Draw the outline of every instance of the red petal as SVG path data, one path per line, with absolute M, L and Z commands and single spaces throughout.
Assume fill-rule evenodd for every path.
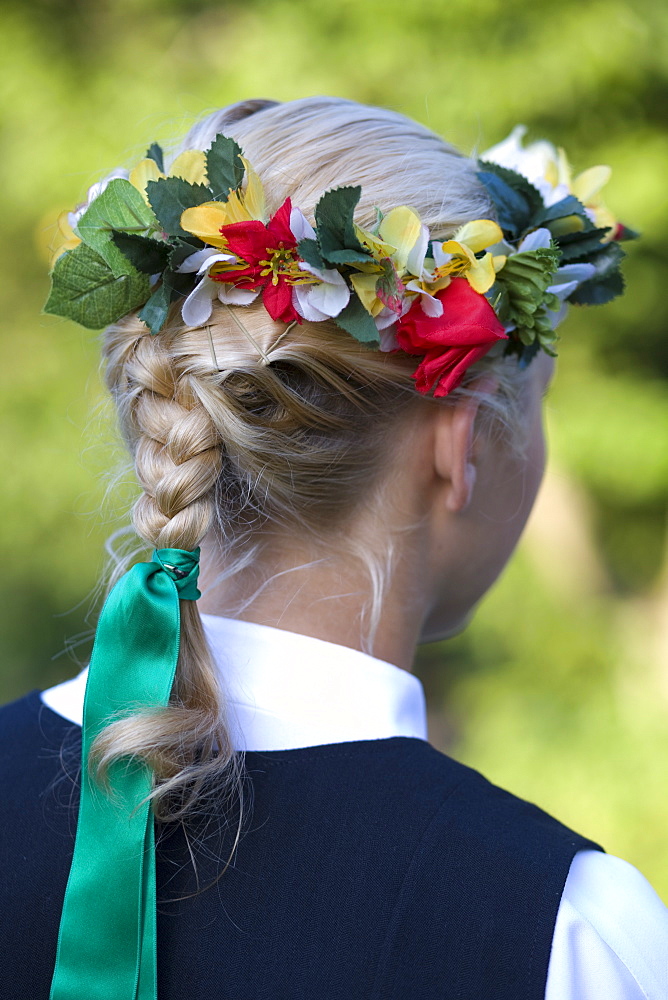
M 267 250 L 276 246 L 278 242 L 265 225 L 258 219 L 231 224 L 221 227 L 221 233 L 227 241 L 229 250 L 250 264 L 258 264 L 259 261 L 267 259 Z
M 443 347 L 489 345 L 506 336 L 503 326 L 486 297 L 475 291 L 465 278 L 453 278 L 448 286 L 435 295 L 443 303 L 443 314 L 439 317 L 429 317 L 423 312 L 419 299 L 415 301 L 406 315 L 399 320 L 397 328 L 397 339 L 401 348 L 409 353 L 420 353 L 424 350 L 432 350 L 439 345 Z
M 292 287 L 284 280 L 280 279 L 276 285 L 270 282 L 265 285 L 263 293 L 263 303 L 273 320 L 288 323 L 296 320 L 301 323 L 301 319 L 292 305 Z
M 270 220 L 267 227 L 272 236 L 272 241 L 271 245 L 275 246 L 281 243 L 287 248 L 293 248 L 297 246 L 297 242 L 290 228 L 290 218 L 292 207 L 290 198 L 287 198 Z

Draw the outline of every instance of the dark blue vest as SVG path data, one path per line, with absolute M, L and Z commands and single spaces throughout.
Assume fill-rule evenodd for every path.
M 236 827 L 216 801 L 186 834 L 180 827 L 159 830 L 158 865 L 159 1000 L 543 1000 L 555 918 L 572 857 L 578 849 L 597 847 L 535 807 L 488 783 L 480 774 L 445 756 L 420 739 L 397 737 L 246 755 L 246 823 L 234 861 L 221 876 Z M 72 854 L 76 817 L 80 729 L 46 708 L 36 692 L 0 710 L 0 864 L 0 997 L 4 1000 L 48 1000 L 62 902 Z M 195 850 L 196 877 L 188 846 Z

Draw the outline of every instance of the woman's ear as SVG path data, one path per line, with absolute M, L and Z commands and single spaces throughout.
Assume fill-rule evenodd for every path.
M 498 381 L 494 376 L 486 374 L 478 378 L 467 387 L 477 395 L 459 398 L 451 407 L 444 407 L 438 418 L 435 437 L 434 460 L 435 470 L 445 484 L 445 502 L 449 512 L 458 513 L 466 509 L 471 499 L 476 480 L 475 420 L 484 394 L 492 395 L 498 389 Z

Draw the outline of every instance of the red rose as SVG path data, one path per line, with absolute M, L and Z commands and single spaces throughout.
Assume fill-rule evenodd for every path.
M 496 341 L 507 337 L 502 324 L 485 296 L 473 289 L 466 278 L 454 277 L 447 287 L 436 293 L 435 297 L 443 304 L 443 314 L 438 317 L 430 317 L 423 312 L 419 297 L 397 324 L 396 335 L 400 348 L 410 354 L 424 354 L 423 359 L 413 374 L 417 390 L 426 395 L 435 385 L 434 397 L 444 397 L 460 384 L 468 368 L 488 351 Z

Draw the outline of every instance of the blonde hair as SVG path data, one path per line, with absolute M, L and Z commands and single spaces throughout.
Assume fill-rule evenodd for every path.
M 162 333 L 153 337 L 133 313 L 108 329 L 103 337 L 107 384 L 118 408 L 121 429 L 131 452 L 142 493 L 132 511 L 135 530 L 144 542 L 157 547 L 195 548 L 208 532 L 218 543 L 227 575 L 261 561 L 261 532 L 306 533 L 315 543 L 345 545 L 366 566 L 373 586 L 368 628 L 371 646 L 391 559 L 391 543 L 385 553 L 373 552 L 341 530 L 362 502 L 371 503 L 386 464 L 392 432 L 411 408 L 429 403 L 415 392 L 410 375 L 417 362 L 408 356 L 371 351 L 330 323 L 303 323 L 277 333 L 277 326 L 259 303 L 236 310 L 217 305 L 206 328 L 185 328 L 176 307 Z M 467 219 L 493 216 L 492 204 L 475 175 L 475 164 L 431 131 L 397 113 L 333 98 L 310 98 L 283 104 L 250 100 L 209 115 L 192 129 L 178 149 L 207 148 L 219 132 L 235 137 L 263 181 L 271 212 L 289 196 L 312 220 L 315 204 L 326 189 L 351 183 L 363 186 L 356 219 L 363 225 L 372 224 L 376 210 L 406 204 L 416 209 L 434 236 L 446 238 Z M 162 712 L 141 714 L 112 722 L 94 744 L 93 759 L 102 774 L 117 757 L 140 756 L 155 770 L 154 809 L 162 819 L 181 817 L 196 807 L 209 780 L 230 791 L 240 785 L 240 759 L 231 744 L 222 695 L 195 603 L 182 601 L 182 644 L 171 704 Z M 474 368 L 467 381 L 482 368 L 493 370 L 501 386 L 489 405 L 508 422 L 523 378 L 514 361 L 487 357 Z M 453 398 L 470 392 L 465 383 Z

